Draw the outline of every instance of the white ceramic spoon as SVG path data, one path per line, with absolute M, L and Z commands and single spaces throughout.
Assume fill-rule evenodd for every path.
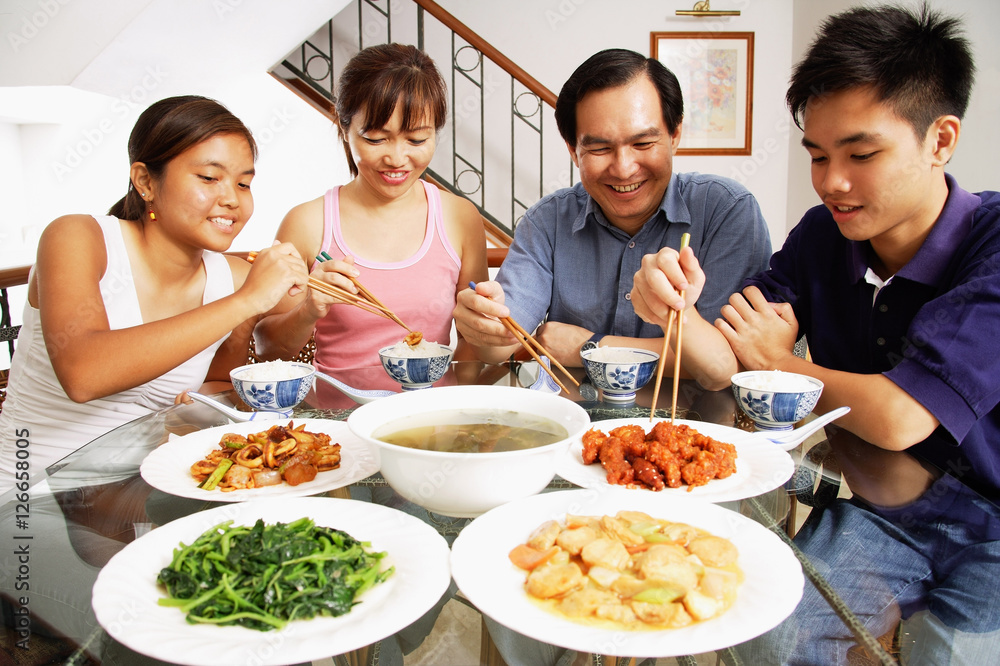
M 225 415 L 232 420 L 238 422 L 283 419 L 291 418 L 292 414 L 292 410 L 277 411 L 256 411 L 246 412 L 240 411 L 225 405 L 209 397 L 194 391 L 188 391 L 187 394 L 191 399 L 206 405 L 216 410 Z
M 759 431 L 753 434 L 761 439 L 767 439 L 786 451 L 793 449 L 815 432 L 834 420 L 850 412 L 850 406 L 843 406 L 833 410 L 798 428 L 780 433 L 770 433 L 766 431 Z
M 381 398 L 397 394 L 397 392 L 389 390 L 363 390 L 354 388 L 320 371 L 315 371 L 315 377 L 333 386 L 352 399 L 359 404 L 365 404 Z

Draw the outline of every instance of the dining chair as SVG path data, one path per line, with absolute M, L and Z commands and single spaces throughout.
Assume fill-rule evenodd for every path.
M 0 343 L 6 343 L 8 347 L 9 355 L 12 359 L 14 353 L 15 343 L 21 327 L 20 325 L 12 325 L 8 293 L 6 287 L 0 290 Z M 6 396 L 6 390 L 8 385 L 9 375 L 9 368 L 0 370 L 0 411 Z

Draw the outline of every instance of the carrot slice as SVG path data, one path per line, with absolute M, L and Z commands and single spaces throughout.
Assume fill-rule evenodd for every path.
M 546 562 L 558 553 L 560 549 L 554 546 L 542 551 L 537 550 L 525 544 L 520 544 L 510 551 L 509 558 L 514 565 L 525 570 L 531 570 Z

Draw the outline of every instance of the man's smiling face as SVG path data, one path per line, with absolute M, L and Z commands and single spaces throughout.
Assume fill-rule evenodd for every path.
M 569 148 L 574 162 L 579 169 L 581 181 L 611 224 L 634 235 L 659 207 L 672 174 L 672 158 L 680 138 L 681 127 L 671 136 L 665 124 L 656 88 L 646 75 L 642 75 L 623 86 L 590 92 L 576 106 L 577 146 Z

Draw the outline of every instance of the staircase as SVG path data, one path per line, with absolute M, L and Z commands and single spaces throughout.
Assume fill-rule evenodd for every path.
M 499 247 L 507 247 L 523 213 L 543 195 L 575 183 L 574 165 L 556 128 L 554 116 L 555 95 L 432 0 L 354 0 L 269 71 L 274 77 L 336 123 L 334 104 L 337 76 L 348 59 L 361 48 L 381 43 L 396 42 L 416 45 L 433 57 L 449 87 L 449 120 L 438 141 L 436 154 L 424 178 L 474 203 L 481 212 L 489 241 Z

